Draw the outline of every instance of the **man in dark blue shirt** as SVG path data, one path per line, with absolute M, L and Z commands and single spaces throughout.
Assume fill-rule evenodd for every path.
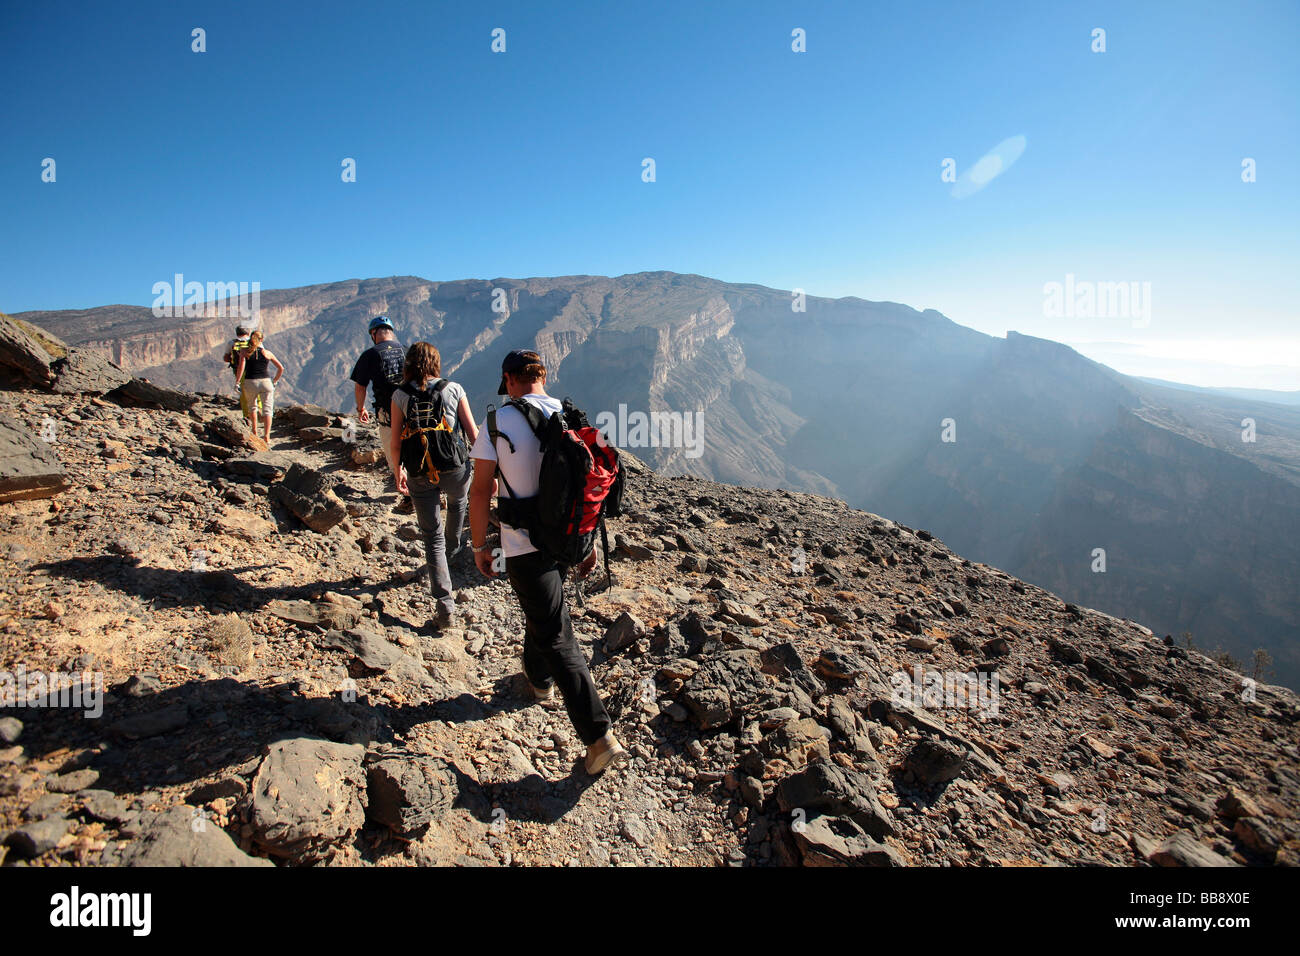
M 391 455 L 391 403 L 393 392 L 401 382 L 405 353 L 404 347 L 397 341 L 393 325 L 387 316 L 380 315 L 369 322 L 369 333 L 374 346 L 362 353 L 352 371 L 350 378 L 353 383 L 358 420 L 363 423 L 369 422 L 370 417 L 365 407 L 367 387 L 372 388 L 375 413 L 381 443 L 391 474 L 395 470 Z M 409 497 L 399 507 L 409 507 Z

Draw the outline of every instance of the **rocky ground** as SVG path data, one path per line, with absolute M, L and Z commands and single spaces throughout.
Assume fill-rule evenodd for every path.
M 0 672 L 103 674 L 102 717 L 69 708 L 0 708 L 0 859 L 6 865 L 130 864 L 329 865 L 1292 865 L 1300 860 L 1300 702 L 1289 690 L 1256 684 L 1135 624 L 1081 608 L 951 552 L 930 535 L 821 497 L 658 477 L 630 458 L 625 516 L 611 521 L 613 583 L 597 571 L 572 602 L 575 628 L 631 760 L 592 779 L 565 713 L 535 704 L 519 673 L 522 621 L 508 584 L 479 576 L 467 550 L 451 562 L 459 611 L 452 627 L 432 631 L 420 536 L 379 465 L 374 435 L 312 407 L 279 411 L 269 452 L 241 431 L 233 399 L 151 391 L 139 383 L 127 390 L 59 395 L 32 386 L 0 392 L 0 419 L 11 431 L 39 437 L 63 470 L 65 491 L 0 505 Z M 996 678 L 996 696 L 906 694 L 916 674 Z

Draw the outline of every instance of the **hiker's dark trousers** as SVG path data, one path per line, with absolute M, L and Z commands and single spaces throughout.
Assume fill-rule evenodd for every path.
M 539 687 L 555 686 L 563 699 L 570 718 L 584 744 L 591 745 L 609 730 L 611 722 L 591 677 L 585 657 L 574 636 L 563 592 L 563 582 L 559 567 L 538 552 L 506 559 L 507 578 L 519 599 L 526 621 L 523 660 L 525 674 L 530 682 Z

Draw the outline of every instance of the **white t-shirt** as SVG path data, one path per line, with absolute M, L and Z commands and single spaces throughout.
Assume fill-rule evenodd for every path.
M 457 429 L 459 402 L 467 395 L 462 386 L 454 382 L 448 382 L 442 393 L 444 405 L 444 419 L 453 432 Z M 393 393 L 393 401 L 405 417 L 409 403 L 410 396 L 399 385 Z M 432 379 L 416 386 L 418 390 L 425 390 L 438 380 Z
M 517 497 L 530 497 L 537 493 L 542 456 L 539 441 L 523 415 L 515 408 L 505 406 L 497 411 L 497 428 L 503 437 L 498 448 L 494 446 L 487 429 L 486 419 L 480 427 L 477 438 L 469 457 L 496 462 L 502 474 Z M 526 532 L 501 523 L 502 548 L 507 559 L 536 551 Z M 539 408 L 548 417 L 562 409 L 561 401 L 549 395 L 527 394 L 522 399 Z M 509 497 L 503 483 L 499 488 L 499 497 Z M 503 439 L 507 435 L 514 446 L 514 453 Z

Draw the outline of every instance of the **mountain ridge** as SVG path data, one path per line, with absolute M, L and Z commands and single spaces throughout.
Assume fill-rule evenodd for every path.
M 800 314 L 790 292 L 662 271 L 612 277 L 591 276 L 435 281 L 412 277 L 354 280 L 262 294 L 269 341 L 289 366 L 281 399 L 350 408 L 350 363 L 366 345 L 364 322 L 381 311 L 393 315 L 404 341 L 425 338 L 440 345 L 447 372 L 466 385 L 476 417 L 492 401 L 502 349 L 533 346 L 547 359 L 554 391 L 573 395 L 590 415 L 620 408 L 703 413 L 704 454 L 690 458 L 682 447 L 637 449 L 658 470 L 762 487 L 815 491 L 937 531 L 961 551 L 1073 597 L 1083 595 L 1111 611 L 1246 658 L 1262 647 L 1271 655 L 1284 682 L 1300 687 L 1299 598 L 1277 592 L 1275 567 L 1300 576 L 1300 497 L 1268 484 L 1272 478 L 1300 487 L 1300 409 L 1154 385 L 1123 375 L 1059 343 L 1010 331 L 1004 340 L 966 328 L 938 312 L 860 299 L 808 297 Z M 217 392 L 230 388 L 230 375 L 216 360 L 229 342 L 223 320 L 205 320 L 196 328 L 174 319 L 156 336 L 142 322 L 129 336 L 94 336 L 94 312 L 22 314 L 58 334 L 166 385 Z M 1221 548 L 1195 529 L 1210 513 L 1162 493 L 1188 461 L 1210 461 L 1190 447 L 1163 443 L 1164 459 L 1143 452 L 1144 432 L 1128 418 L 1139 418 L 1191 445 L 1216 449 L 1250 465 L 1218 493 L 1272 504 L 1273 513 L 1247 512 Z M 1176 574 L 1151 574 L 1168 548 L 1196 549 L 1193 562 L 1221 567 L 1245 588 L 1228 617 L 1199 614 L 1200 600 Z M 1138 502 L 1160 500 L 1155 522 L 1125 527 L 1109 520 L 1107 541 L 1076 516 L 1085 501 L 1114 494 L 1117 513 Z M 1117 481 L 1110 473 L 1124 455 L 1145 461 L 1149 474 Z M 1105 572 L 1095 571 L 1093 552 L 1100 547 L 1112 558 Z M 1222 567 L 1227 553 L 1244 556 L 1245 568 Z M 1257 559 L 1242 544 L 1260 541 Z

